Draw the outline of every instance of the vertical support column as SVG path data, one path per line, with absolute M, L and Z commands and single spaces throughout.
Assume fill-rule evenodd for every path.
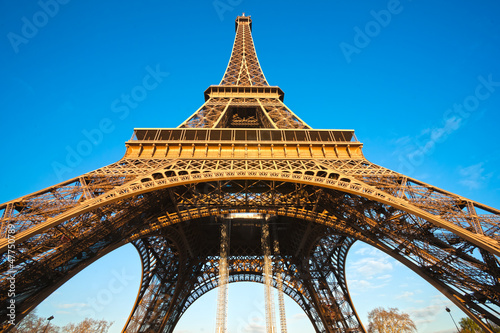
M 2 217 L 0 218 L 4 219 L 7 219 L 11 217 L 14 209 L 14 207 L 13 203 L 9 203 L 7 204 Z
M 261 241 L 263 250 L 264 268 L 263 272 L 264 276 L 265 288 L 265 297 L 266 315 L 266 319 L 267 333 L 275 333 L 276 331 L 274 305 L 274 299 L 271 287 L 272 279 L 272 268 L 270 256 L 269 233 L 269 226 L 267 222 L 263 220 Z
M 405 191 L 407 184 L 407 177 L 403 176 L 401 180 L 401 182 L 399 190 L 397 192 L 397 197 L 399 198 L 403 198 L 405 195 Z
M 122 332 L 128 333 L 132 333 L 139 332 L 141 328 L 144 329 L 151 329 L 152 323 L 148 321 L 151 317 L 151 314 L 155 313 L 158 308 L 158 305 L 156 301 L 160 296 L 161 282 L 156 276 L 152 276 L 154 277 L 151 279 L 147 288 L 142 295 L 140 294 L 138 299 L 136 308 L 131 313 L 127 323 L 124 328 Z
M 87 182 L 85 178 L 86 177 L 81 176 L 79 179 L 82 189 L 82 191 L 86 200 L 90 200 L 92 197 L 88 188 Z
M 229 243 L 228 226 L 226 221 L 224 221 L 221 226 L 221 241 L 220 248 L 219 271 L 219 285 L 217 305 L 216 328 L 215 333 L 226 333 L 227 299 L 227 289 L 228 277 L 229 273 L 227 259 L 229 247 Z
M 474 205 L 471 201 L 467 201 L 467 208 L 470 218 L 470 222 L 477 233 L 481 235 L 484 235 L 482 228 L 475 209 Z
M 14 205 L 13 203 L 9 203 L 5 208 L 5 209 L 2 216 L 1 217 L 3 220 L 0 225 L 0 237 L 5 238 L 7 237 L 7 231 L 9 224 L 11 220 L 9 219 L 12 217 L 14 209 Z
M 283 285 L 282 276 L 283 269 L 280 263 L 278 267 L 278 261 L 276 261 L 277 280 L 278 290 L 279 311 L 280 319 L 280 325 L 281 333 L 287 333 L 286 320 L 285 308 L 284 299 Z M 279 257 L 280 252 L 279 249 L 279 245 L 278 240 L 274 240 L 274 252 L 276 257 Z

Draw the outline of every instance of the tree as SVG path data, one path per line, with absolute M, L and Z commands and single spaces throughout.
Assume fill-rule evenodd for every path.
M 51 324 L 47 327 L 48 322 L 46 318 L 41 318 L 33 311 L 26 316 L 10 331 L 16 333 L 36 333 L 40 332 L 49 333 L 58 333 L 62 332 L 67 333 L 85 333 L 89 332 L 96 333 L 107 333 L 109 329 L 113 324 L 115 322 L 109 322 L 105 320 L 97 320 L 89 318 L 85 318 L 82 322 L 76 323 L 71 323 L 61 328 L 61 327 Z
M 381 307 L 378 307 L 369 312 L 368 316 L 369 324 L 368 329 L 368 333 L 410 333 L 417 332 L 416 326 L 407 313 L 402 313 L 396 308 L 390 308 L 387 310 Z
M 24 333 L 43 332 L 47 326 L 47 328 L 46 333 L 59 333 L 59 327 L 55 326 L 51 324 L 48 326 L 49 323 L 46 318 L 42 318 L 36 315 L 36 311 L 32 311 L 21 320 L 10 332 L 17 333 Z
M 107 333 L 110 327 L 112 326 L 113 322 L 109 322 L 105 320 L 96 320 L 89 318 L 85 318 L 82 322 L 75 324 L 71 323 L 67 325 L 62 328 L 63 332 L 68 333 L 84 333 L 88 332 L 99 333 Z
M 459 321 L 460 329 L 460 333 L 482 333 L 482 329 L 480 328 L 478 324 L 471 319 L 467 317 L 465 318 L 461 318 L 460 323 Z
M 477 323 L 467 316 L 466 318 L 461 318 L 460 323 L 459 321 L 460 329 L 460 333 L 482 333 L 484 332 Z M 493 332 L 500 332 L 500 327 L 491 323 L 488 325 L 492 328 Z

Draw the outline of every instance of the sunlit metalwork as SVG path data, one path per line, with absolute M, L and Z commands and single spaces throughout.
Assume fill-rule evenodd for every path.
M 125 156 L 118 162 L 0 205 L 1 293 L 2 331 L 8 331 L 7 306 L 15 300 L 18 321 L 61 285 L 91 263 L 124 244 L 132 243 L 140 254 L 143 270 L 137 299 L 124 330 L 128 332 L 172 332 L 182 314 L 203 294 L 227 282 L 250 281 L 264 283 L 265 254 L 261 245 L 261 227 L 268 224 L 269 240 L 279 240 L 279 253 L 274 253 L 274 270 L 267 275 L 269 284 L 291 297 L 305 312 L 317 332 L 366 332 L 351 300 L 345 278 L 345 261 L 350 247 L 357 240 L 367 243 L 395 258 L 425 279 L 488 332 L 487 320 L 500 325 L 500 269 L 498 259 L 500 252 L 500 211 L 371 163 L 363 156 L 362 145 L 351 130 L 313 130 L 283 104 L 284 94 L 279 87 L 269 86 L 259 65 L 251 36 L 252 22 L 248 15 L 236 18 L 236 36 L 230 61 L 220 84 L 206 89 L 204 105 L 177 128 L 135 129 L 132 139 L 127 142 Z M 230 226 L 226 260 L 221 260 L 221 224 Z M 9 294 L 9 280 L 14 275 L 16 282 L 16 295 Z
M 228 277 L 229 273 L 227 260 L 228 256 L 229 240 L 228 228 L 226 223 L 222 223 L 221 228 L 221 243 L 220 247 L 219 270 L 219 286 L 217 304 L 216 327 L 216 333 L 226 333 L 227 331 L 226 327 L 227 307 L 227 289 Z
M 280 324 L 280 329 L 281 333 L 287 333 L 286 317 L 285 308 L 283 288 L 283 279 L 282 275 L 283 271 L 281 262 L 276 262 L 276 268 L 278 295 L 279 308 Z M 280 257 L 279 244 L 278 240 L 274 240 L 274 252 L 276 257 Z
M 269 226 L 265 221 L 262 225 L 262 232 L 261 241 L 263 253 L 263 259 L 264 267 L 263 272 L 265 288 L 265 297 L 266 319 L 267 333 L 272 333 L 276 332 L 276 324 L 274 306 L 274 296 L 271 283 L 273 276 L 271 253 L 269 241 Z

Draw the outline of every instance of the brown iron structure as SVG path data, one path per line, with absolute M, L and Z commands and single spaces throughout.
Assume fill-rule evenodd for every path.
M 351 130 L 314 130 L 283 104 L 284 92 L 278 87 L 269 85 L 260 67 L 253 44 L 251 18 L 243 15 L 236 18 L 236 35 L 230 61 L 220 84 L 211 86 L 205 92 L 205 104 L 177 128 L 138 128 L 126 146 L 126 154 L 118 162 L 1 205 L 1 305 L 2 331 L 8 331 L 7 307 L 14 299 L 19 320 L 60 286 L 91 263 L 124 244 L 133 243 L 142 258 L 142 280 L 135 305 L 123 332 L 172 332 L 182 314 L 202 295 L 218 286 L 221 253 L 228 257 L 223 276 L 227 282 L 250 281 L 263 283 L 264 256 L 261 235 L 264 224 L 268 233 L 273 287 L 278 286 L 304 310 L 317 332 L 366 332 L 351 300 L 345 278 L 346 257 L 352 244 L 358 240 L 377 248 L 404 264 L 432 285 L 488 332 L 492 332 L 486 320 L 499 324 L 500 287 L 499 244 L 500 211 L 371 163 L 362 155 L 362 145 Z M 8 296 L 9 279 L 15 275 L 15 297 Z M 221 225 L 228 238 L 221 247 Z M 9 247 L 11 236 L 15 234 L 15 246 Z

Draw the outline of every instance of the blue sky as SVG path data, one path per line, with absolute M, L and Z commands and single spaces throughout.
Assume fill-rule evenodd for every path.
M 500 207 L 500 181 L 496 166 L 499 161 L 500 59 L 500 4 L 496 1 L 461 2 L 420 0 L 382 1 L 263 1 L 259 0 L 175 1 L 98 1 L 58 0 L 24 1 L 0 0 L 0 67 L 2 151 L 0 201 L 5 202 L 114 162 L 124 155 L 124 142 L 130 138 L 134 127 L 176 127 L 203 103 L 203 91 L 210 85 L 219 83 L 229 59 L 234 37 L 234 18 L 244 12 L 252 16 L 254 38 L 260 62 L 269 84 L 281 86 L 285 93 L 285 104 L 313 128 L 354 129 L 359 140 L 364 143 L 364 155 L 372 162 L 493 207 Z M 458 309 L 400 264 L 362 244 L 356 244 L 348 259 L 348 280 L 355 304 L 361 317 L 378 305 L 396 307 L 413 315 L 420 332 L 447 333 L 454 331 L 454 325 L 444 307 L 449 305 L 456 321 L 462 316 Z M 115 319 L 114 332 L 118 332 L 134 300 L 139 281 L 140 265 L 133 248 L 126 246 L 102 259 L 57 291 L 39 307 L 38 314 L 48 317 L 53 314 L 55 325 L 78 320 L 94 311 L 97 318 Z M 259 332 L 259 322 L 251 318 L 261 307 L 264 291 L 259 285 L 236 284 L 230 288 L 230 324 L 234 332 Z M 215 313 L 215 296 L 213 292 L 200 299 L 181 320 L 176 333 L 212 331 Z M 288 301 L 290 332 L 307 332 L 307 319 Z M 124 96 L 139 91 L 148 75 L 157 78 L 147 84 L 146 94 L 127 102 Z M 91 304 L 99 295 L 101 302 Z

